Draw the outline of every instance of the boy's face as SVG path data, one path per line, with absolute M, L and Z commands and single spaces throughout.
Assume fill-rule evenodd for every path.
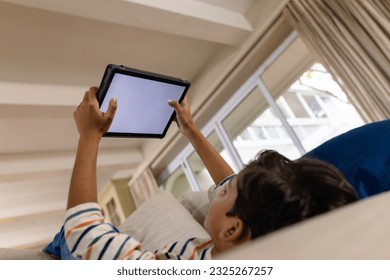
M 233 178 L 221 186 L 218 186 L 212 193 L 212 199 L 210 196 L 210 201 L 208 213 L 205 219 L 204 223 L 204 227 L 214 241 L 218 239 L 219 235 L 227 225 L 232 217 L 226 216 L 226 213 L 233 208 L 233 206 L 237 197 L 237 192 L 236 177 Z

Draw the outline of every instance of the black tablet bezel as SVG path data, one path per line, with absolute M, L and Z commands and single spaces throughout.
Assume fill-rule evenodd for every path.
M 150 80 L 182 86 L 185 88 L 179 100 L 180 103 L 184 98 L 187 92 L 191 82 L 184 80 L 164 75 L 141 70 L 136 69 L 128 67 L 121 65 L 109 64 L 106 68 L 100 85 L 97 94 L 98 103 L 100 108 L 106 95 L 115 74 L 117 73 L 145 79 Z M 111 132 L 107 132 L 102 136 L 111 137 L 117 137 L 140 138 L 164 138 L 175 116 L 175 112 L 174 110 L 161 134 L 150 133 L 135 133 Z

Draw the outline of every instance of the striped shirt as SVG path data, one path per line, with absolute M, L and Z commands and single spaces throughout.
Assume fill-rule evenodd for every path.
M 103 259 L 120 260 L 129 259 L 133 260 L 140 259 L 155 259 L 159 260 L 166 259 L 184 259 L 188 260 L 195 259 L 211 259 L 211 251 L 214 246 L 211 240 L 195 238 L 191 238 L 187 240 L 175 242 L 167 245 L 154 253 L 144 250 L 139 242 L 127 234 L 120 233 L 116 227 L 109 223 L 105 223 L 99 205 L 95 203 L 85 203 L 72 208 L 67 211 L 64 224 L 66 241 L 71 252 L 76 258 L 85 259 Z

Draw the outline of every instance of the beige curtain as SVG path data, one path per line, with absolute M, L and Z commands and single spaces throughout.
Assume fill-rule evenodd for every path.
M 140 174 L 140 175 L 133 179 L 129 182 L 129 186 L 131 194 L 132 194 L 135 205 L 137 208 L 143 203 L 155 195 L 159 192 L 158 188 L 157 183 L 150 169 L 149 168 L 145 170 Z
M 336 79 L 340 80 L 340 84 L 365 120 L 369 122 L 390 118 L 390 0 L 291 0 L 284 9 L 283 15 L 298 33 L 312 51 Z

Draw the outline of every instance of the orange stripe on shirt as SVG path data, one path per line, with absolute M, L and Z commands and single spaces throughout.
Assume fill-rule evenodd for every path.
M 72 232 L 73 231 L 77 229 L 91 224 L 97 222 L 102 222 L 105 220 L 102 218 L 98 218 L 100 219 L 97 219 L 85 222 L 78 225 L 70 229 L 66 232 L 65 238 L 69 238 L 68 237 Z
M 212 243 L 212 240 L 210 240 L 206 242 L 195 247 L 193 251 L 191 256 L 190 256 L 189 260 L 193 260 L 195 256 L 195 253 L 200 250 L 204 248 L 205 247 L 206 247 Z
M 85 259 L 88 260 L 89 260 L 93 249 L 93 245 L 90 247 L 89 247 L 86 253 Z

